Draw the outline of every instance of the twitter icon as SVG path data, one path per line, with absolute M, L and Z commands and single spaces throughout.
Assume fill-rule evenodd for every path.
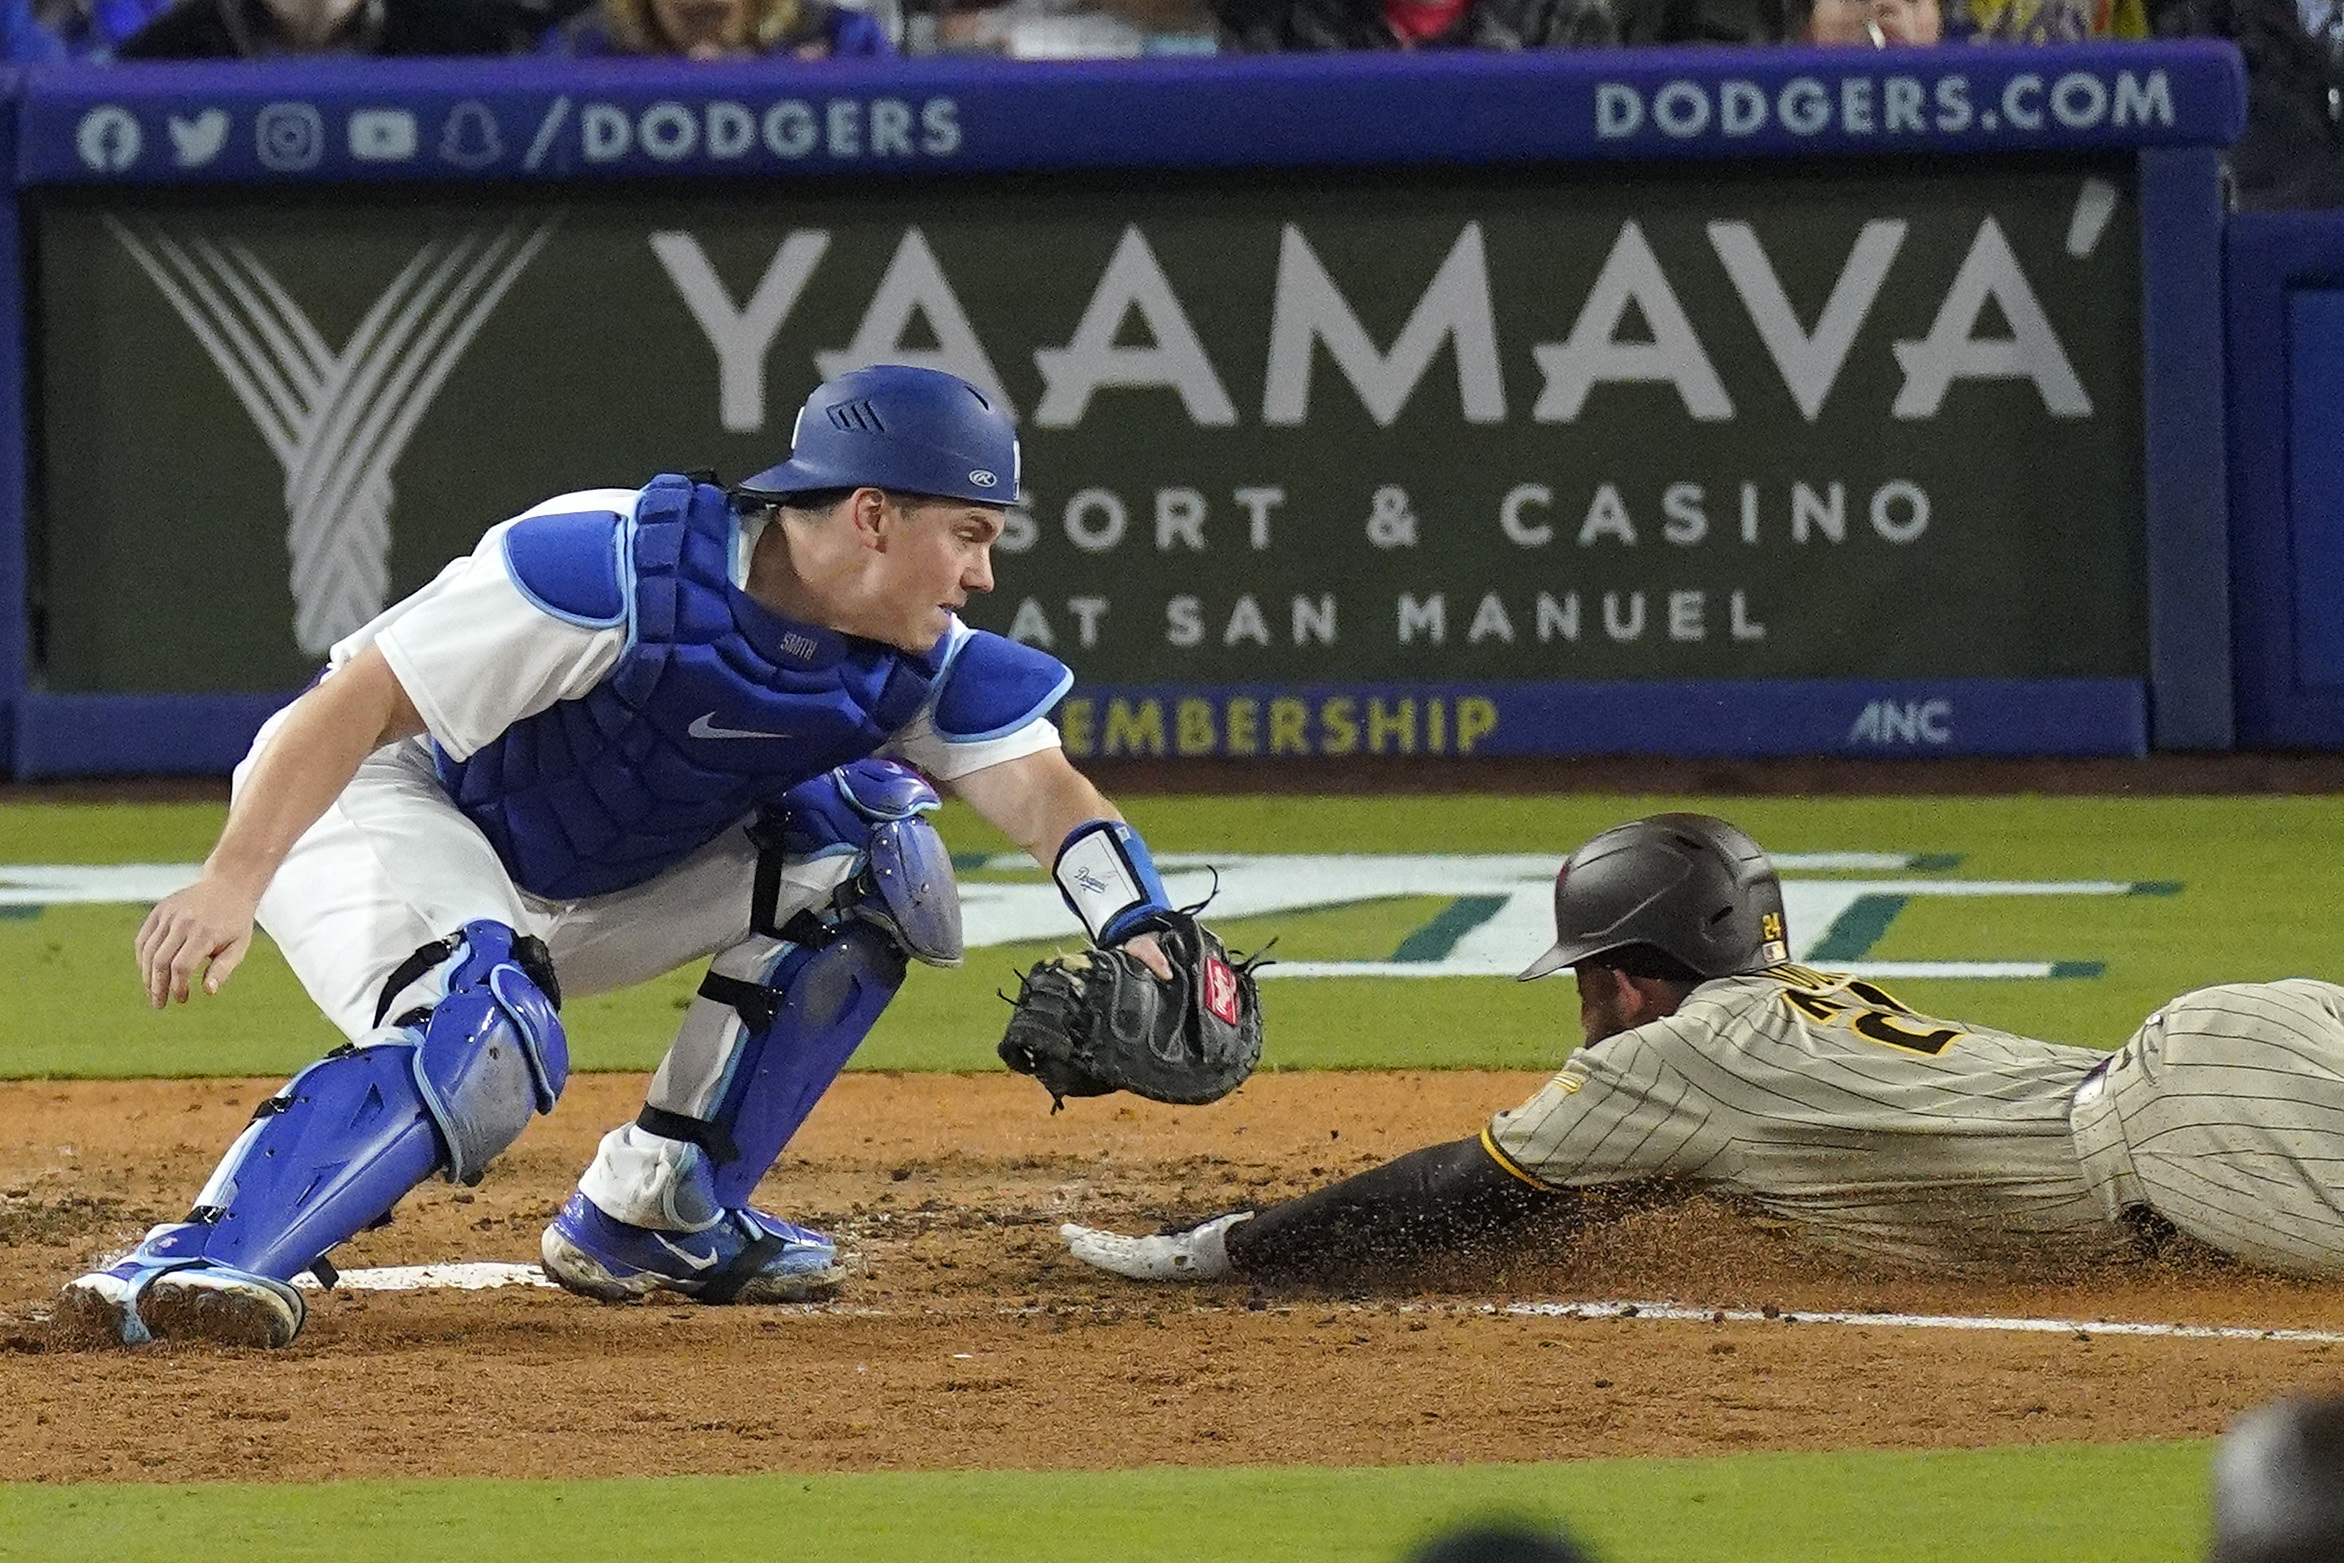
M 181 168 L 200 168 L 212 162 L 224 147 L 230 127 L 230 117 L 223 109 L 208 108 L 192 120 L 184 120 L 175 115 L 168 117 L 168 127 L 176 165 Z

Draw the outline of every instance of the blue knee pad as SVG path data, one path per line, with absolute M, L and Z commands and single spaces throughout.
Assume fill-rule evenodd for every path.
M 567 1080 L 567 1041 L 551 998 L 511 956 L 511 933 L 500 924 L 478 922 L 467 929 L 464 957 L 450 977 L 448 994 L 433 1010 L 411 1057 L 415 1091 L 444 1141 L 448 1181 L 476 1185 L 490 1160 L 515 1141 L 533 1113 L 551 1113 Z M 471 930 L 491 930 L 504 941 L 501 948 L 491 937 Z
M 790 789 L 778 818 L 760 827 L 759 841 L 768 851 L 760 863 L 760 885 L 755 899 L 761 924 L 772 896 L 768 886 L 782 861 L 854 855 L 858 870 L 833 900 L 834 913 L 873 923 L 908 955 L 930 965 L 958 966 L 964 953 L 961 912 L 948 850 L 926 816 L 940 807 L 940 796 L 917 772 L 894 761 L 869 759 L 842 766 Z M 818 942 L 819 921 L 789 929 L 761 926 L 759 932 Z
M 567 1079 L 567 1042 L 551 999 L 522 963 L 539 964 L 538 954 L 500 923 L 470 923 L 452 943 L 444 997 L 429 1012 L 391 1030 L 392 1039 L 338 1051 L 306 1069 L 261 1108 L 207 1184 L 189 1221 L 153 1233 L 139 1254 L 160 1262 L 202 1261 L 284 1281 L 312 1267 L 333 1247 L 386 1218 L 399 1197 L 437 1171 L 453 1182 L 476 1183 L 489 1160 L 515 1141 L 532 1114 L 550 1112 Z

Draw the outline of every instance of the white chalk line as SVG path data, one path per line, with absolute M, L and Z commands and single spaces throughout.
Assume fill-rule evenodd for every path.
M 1788 1324 L 2010 1333 L 2344 1344 L 2344 1331 L 2075 1319 L 1700 1307 L 1665 1302 L 1610 1300 L 1466 1305 L 1402 1304 L 1392 1307 L 1348 1305 L 1355 1312 L 1438 1313 L 1609 1321 Z M 431 1290 L 489 1290 L 515 1286 L 555 1289 L 536 1265 L 495 1262 L 346 1269 L 337 1278 L 340 1288 L 368 1292 L 407 1292 Z M 832 1304 L 811 1304 L 792 1310 L 864 1318 L 894 1317 L 899 1311 Z M 995 1310 L 1003 1317 L 1051 1312 L 1048 1308 L 1020 1307 Z M 316 1279 L 304 1273 L 294 1284 L 316 1290 Z M 1207 1306 L 1199 1312 L 1228 1311 Z
M 472 1291 L 524 1286 L 558 1289 L 537 1265 L 502 1262 L 459 1262 L 442 1264 L 349 1269 L 338 1272 L 336 1283 L 338 1289 L 371 1292 L 404 1292 L 442 1289 Z M 312 1273 L 305 1272 L 295 1277 L 292 1284 L 303 1290 L 322 1290 L 321 1284 Z
M 1588 1319 L 1652 1319 L 1669 1322 L 1787 1323 L 1994 1332 L 2234 1340 L 2261 1340 L 2344 1345 L 2344 1331 L 2096 1320 L 1759 1309 L 1707 1309 L 1676 1304 L 1636 1302 L 1490 1304 L 1485 1311 L 1507 1315 Z

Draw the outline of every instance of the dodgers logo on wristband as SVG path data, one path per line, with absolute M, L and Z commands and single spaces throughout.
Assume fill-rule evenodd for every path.
M 1079 917 L 1093 941 L 1103 945 L 1117 944 L 1149 920 L 1170 910 L 1167 894 L 1143 842 L 1128 825 L 1116 820 L 1093 820 L 1078 827 L 1064 838 L 1053 865 L 1053 875 L 1069 908 Z

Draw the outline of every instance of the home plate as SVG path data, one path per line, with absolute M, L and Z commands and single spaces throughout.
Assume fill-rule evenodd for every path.
M 467 1262 L 459 1263 L 350 1269 L 338 1272 L 337 1287 L 356 1291 L 399 1292 L 439 1289 L 482 1290 L 512 1286 L 555 1287 L 537 1265 L 500 1262 Z M 321 1285 L 313 1275 L 305 1272 L 294 1279 L 295 1287 L 316 1291 Z

